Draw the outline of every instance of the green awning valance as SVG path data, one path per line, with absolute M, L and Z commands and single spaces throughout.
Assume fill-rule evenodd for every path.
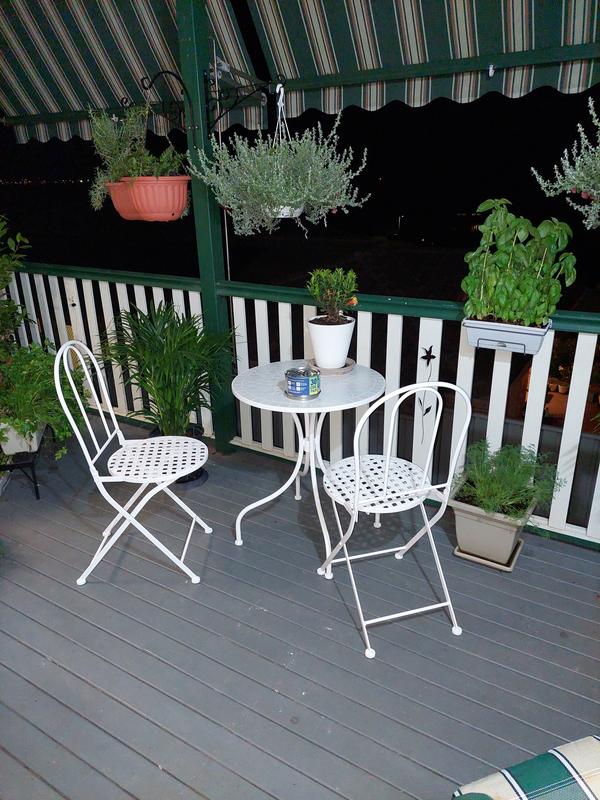
M 563 92 L 582 92 L 600 79 L 598 61 L 600 55 L 598 13 L 598 0 L 343 0 L 300 0 L 291 3 L 280 0 L 251 0 L 250 4 L 263 49 L 273 74 L 281 73 L 287 80 L 288 115 L 293 116 L 313 106 L 332 114 L 352 104 L 374 111 L 394 99 L 418 107 L 440 96 L 459 102 L 469 102 L 492 90 L 517 98 L 540 86 L 552 86 Z

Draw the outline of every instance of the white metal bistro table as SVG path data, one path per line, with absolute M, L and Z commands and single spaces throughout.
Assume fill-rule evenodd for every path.
M 316 471 L 317 467 L 324 471 L 324 465 L 320 448 L 320 434 L 326 414 L 336 411 L 341 411 L 365 405 L 381 396 L 385 389 L 385 380 L 381 374 L 365 366 L 355 365 L 351 372 L 335 375 L 321 375 L 321 394 L 314 399 L 304 400 L 288 397 L 285 393 L 285 371 L 293 367 L 306 366 L 306 359 L 275 362 L 252 368 L 241 373 L 232 381 L 232 393 L 242 402 L 264 410 L 291 414 L 294 420 L 298 437 L 298 454 L 294 468 L 289 478 L 279 489 L 265 497 L 246 506 L 239 514 L 236 521 L 236 545 L 242 545 L 241 523 L 247 513 L 271 501 L 283 493 L 296 481 L 296 499 L 300 500 L 300 474 L 310 473 L 314 500 L 324 539 L 326 558 L 331 552 L 330 538 L 320 502 Z M 304 429 L 301 423 L 300 417 L 304 417 Z M 325 576 L 331 578 L 331 568 Z

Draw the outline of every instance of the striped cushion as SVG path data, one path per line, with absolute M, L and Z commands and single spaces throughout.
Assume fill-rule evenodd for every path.
M 463 786 L 454 793 L 454 797 L 459 797 L 470 800 L 535 800 L 600 800 L 600 736 L 592 736 L 554 748 L 548 752 L 479 780 Z

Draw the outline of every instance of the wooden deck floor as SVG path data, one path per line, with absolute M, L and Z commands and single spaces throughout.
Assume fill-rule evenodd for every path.
M 330 583 L 315 575 L 320 545 L 309 494 L 298 504 L 291 493 L 246 519 L 244 548 L 233 546 L 232 529 L 237 511 L 281 483 L 288 466 L 250 453 L 210 458 L 210 481 L 202 488 L 181 490 L 214 529 L 213 535 L 195 534 L 188 558 L 203 582 L 193 586 L 137 535 L 128 536 L 97 570 L 83 589 L 75 586 L 111 514 L 93 486 L 78 452 L 55 464 L 44 457 L 39 465 L 42 499 L 37 503 L 26 480 L 15 475 L 0 502 L 0 536 L 6 555 L 0 562 L 0 800 L 119 800 L 132 797 L 141 800 L 257 800 L 270 797 L 285 800 L 387 800 L 448 798 L 456 785 L 600 728 L 600 553 L 528 536 L 515 573 L 502 574 L 453 558 L 452 512 L 437 530 L 437 540 L 464 636 L 454 637 L 443 611 L 382 626 L 372 632 L 377 659 L 365 660 L 344 567 Z M 356 569 L 369 615 L 425 604 L 438 592 L 431 556 L 424 541 L 403 562 L 387 559 L 362 564 Z M 174 549 L 184 540 L 188 524 L 176 509 L 161 502 L 150 506 L 143 519 Z M 366 523 L 354 543 L 357 548 L 376 533 Z M 377 537 L 391 542 L 394 527 L 387 521 Z

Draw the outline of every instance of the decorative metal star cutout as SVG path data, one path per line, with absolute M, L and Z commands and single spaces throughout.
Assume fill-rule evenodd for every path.
M 427 366 L 429 366 L 430 362 L 437 357 L 432 353 L 433 345 L 428 348 L 423 347 L 424 353 L 426 353 L 419 358 L 426 361 Z

